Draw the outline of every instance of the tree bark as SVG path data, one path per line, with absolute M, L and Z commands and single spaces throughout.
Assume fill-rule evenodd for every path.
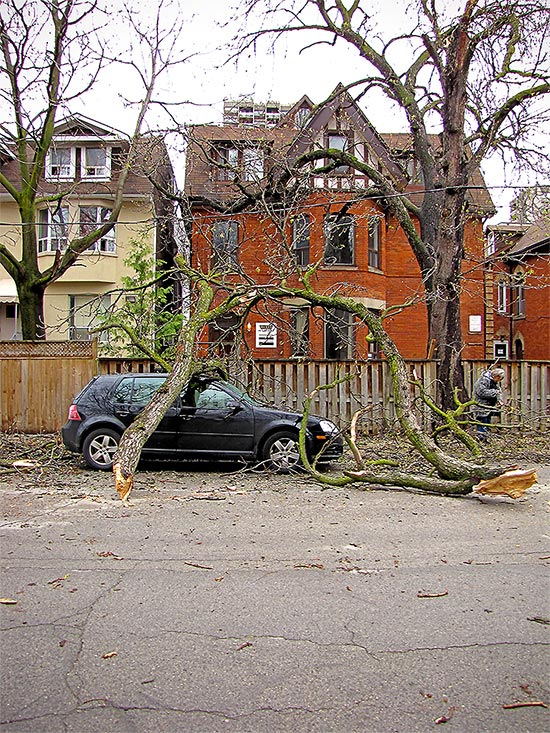
M 207 314 L 214 297 L 212 288 L 203 282 L 198 283 L 199 295 L 196 305 L 188 321 L 183 324 L 178 340 L 177 347 L 178 356 L 171 371 L 162 387 L 156 392 L 150 402 L 124 433 L 119 444 L 113 470 L 115 477 L 115 487 L 123 503 L 127 505 L 133 486 L 133 477 L 139 461 L 143 447 L 196 368 L 196 351 L 195 342 L 197 334 L 207 321 Z

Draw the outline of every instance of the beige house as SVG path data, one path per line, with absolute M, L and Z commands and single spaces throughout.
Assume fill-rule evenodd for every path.
M 125 263 L 135 241 L 147 241 L 154 261 L 171 262 L 176 250 L 173 229 L 172 205 L 157 192 L 152 180 L 169 189 L 173 187 L 173 172 L 163 140 L 156 137 L 143 136 L 139 141 L 138 163 L 132 168 L 124 188 L 122 208 L 115 227 L 79 257 L 76 263 L 45 291 L 44 314 L 47 340 L 87 340 L 97 319 L 98 309 L 109 307 L 123 277 L 132 275 L 132 271 Z M 129 150 L 129 140 L 120 132 L 79 115 L 73 115 L 57 124 L 52 145 L 48 154 L 40 194 L 42 201 L 38 208 L 38 256 L 40 270 L 44 272 L 72 238 L 95 228 L 110 215 L 120 171 Z M 21 338 L 17 294 L 14 281 L 0 264 L 0 340 Z M 19 258 L 21 250 L 21 228 L 17 204 L 0 184 L 0 241 Z M 18 184 L 20 173 L 15 157 L 5 148 L 0 154 L 0 168 L 11 183 Z M 52 194 L 61 194 L 62 198 L 51 200 Z

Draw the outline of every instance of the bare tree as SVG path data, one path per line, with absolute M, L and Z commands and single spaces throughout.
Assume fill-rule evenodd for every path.
M 376 14 L 367 0 L 249 0 L 240 10 L 250 23 L 257 23 L 259 14 L 263 13 L 263 25 L 241 34 L 237 54 L 256 49 L 263 36 L 277 39 L 289 33 L 307 33 L 305 49 L 323 43 L 330 64 L 331 47 L 339 40 L 357 50 L 366 67 L 363 79 L 344 80 L 347 89 L 366 103 L 370 93 L 381 89 L 404 116 L 411 138 L 412 153 L 418 164 L 425 191 L 421 201 L 400 196 L 392 181 L 345 152 L 331 151 L 340 164 L 356 166 L 372 178 L 405 231 L 420 267 L 425 288 L 429 327 L 429 343 L 435 343 L 440 364 L 440 395 L 444 404 L 451 406 L 454 387 L 462 387 L 460 308 L 461 268 L 464 255 L 464 225 L 473 204 L 469 193 L 476 184 L 476 172 L 481 162 L 496 151 L 513 158 L 518 166 L 533 166 L 540 172 L 547 163 L 544 143 L 537 145 L 533 137 L 548 121 L 548 109 L 541 101 L 550 90 L 547 39 L 550 20 L 545 0 L 465 0 L 456 15 L 449 3 L 432 0 L 418 0 L 418 13 L 409 30 L 397 36 L 390 27 L 376 32 L 373 20 Z
M 99 240 L 114 227 L 122 207 L 124 186 L 129 172 L 136 164 L 139 144 L 143 155 L 142 132 L 147 111 L 155 101 L 153 94 L 158 80 L 169 68 L 185 59 L 174 55 L 174 44 L 179 34 L 172 22 L 166 28 L 162 22 L 163 2 L 159 3 L 156 15 L 148 28 L 140 24 L 139 16 L 129 8 L 125 26 L 134 43 L 125 57 L 116 55 L 121 48 L 109 51 L 104 40 L 115 17 L 101 8 L 100 0 L 31 0 L 22 4 L 19 0 L 5 0 L 0 9 L 0 43 L 3 62 L 0 72 L 0 99 L 9 117 L 0 120 L 0 132 L 3 151 L 16 155 L 20 181 L 9 180 L 0 173 L 0 183 L 18 206 L 21 226 L 21 258 L 0 241 L 0 263 L 16 283 L 19 298 L 23 338 L 32 340 L 44 338 L 43 302 L 45 288 L 63 275 L 86 249 Z M 48 195 L 40 188 L 58 114 L 67 111 L 74 100 L 81 99 L 96 86 L 103 72 L 123 63 L 137 73 L 141 88 L 135 116 L 135 124 L 113 193 L 113 204 L 109 217 L 95 228 L 73 238 L 63 252 L 58 251 L 51 265 L 41 271 L 37 254 L 37 207 L 47 201 L 60 205 L 67 190 Z

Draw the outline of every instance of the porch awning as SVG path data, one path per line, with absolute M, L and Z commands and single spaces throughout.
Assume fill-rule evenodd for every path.
M 16 287 L 14 280 L 10 278 L 0 279 L 0 303 L 17 303 L 18 299 Z

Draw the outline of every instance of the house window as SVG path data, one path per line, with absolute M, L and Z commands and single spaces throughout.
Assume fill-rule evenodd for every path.
M 86 147 L 82 149 L 81 166 L 81 178 L 105 179 L 110 177 L 111 169 L 111 153 L 110 148 L 92 147 Z
M 222 357 L 226 357 L 230 355 L 235 346 L 236 335 L 239 327 L 239 318 L 233 313 L 218 317 L 213 323 L 208 324 L 208 333 L 209 353 Z
M 309 349 L 309 308 L 296 308 L 291 310 L 290 314 L 291 326 L 290 338 L 291 342 L 291 352 L 292 356 L 297 357 L 307 356 Z
M 324 257 L 326 265 L 342 264 L 347 265 L 354 264 L 354 217 L 350 215 L 342 215 L 330 214 L 325 219 L 324 231 L 325 237 L 325 248 Z
M 212 231 L 212 244 L 213 262 L 216 267 L 235 267 L 238 263 L 238 222 L 229 220 L 215 222 Z
M 46 166 L 45 170 L 47 179 L 73 179 L 75 176 L 75 158 L 76 150 L 73 148 L 51 148 L 48 152 L 46 159 Z
M 294 119 L 296 127 L 300 128 L 304 128 L 311 116 L 311 112 L 308 108 L 304 107 L 298 110 L 295 115 Z
M 368 359 L 381 359 L 381 351 L 379 342 L 375 341 L 368 341 Z M 369 309 L 372 315 L 377 318 L 381 318 L 381 311 L 373 309 Z
M 327 149 L 335 149 L 344 152 L 349 152 L 351 148 L 350 139 L 348 136 L 340 133 L 329 133 L 327 139 Z M 330 174 L 345 174 L 349 172 L 349 166 L 343 165 L 335 168 Z M 327 164 L 329 164 L 331 159 L 327 159 Z
M 91 340 L 96 336 L 90 331 L 99 325 L 103 317 L 110 307 L 110 296 L 77 295 L 69 296 L 69 340 Z M 101 342 L 108 342 L 108 332 L 104 331 L 99 334 L 98 340 Z
M 513 297 L 513 315 L 517 318 L 521 318 L 525 317 L 526 313 L 525 290 L 525 273 L 521 270 L 517 270 L 514 274 Z
M 38 240 L 38 253 L 51 252 L 66 249 L 68 241 L 68 233 L 69 211 L 68 207 L 60 206 L 53 211 L 49 209 L 43 209 L 39 211 Z
M 293 235 L 293 249 L 296 259 L 297 265 L 305 266 L 309 264 L 310 246 L 310 216 L 306 214 L 299 214 L 294 219 L 292 224 L 293 228 L 292 237 Z
M 80 236 L 85 236 L 93 232 L 97 229 L 109 219 L 112 213 L 111 209 L 105 207 L 93 206 L 79 206 L 80 220 Z M 115 253 L 116 249 L 116 245 L 115 226 L 97 241 L 88 247 L 87 252 Z
M 496 248 L 496 243 L 495 234 L 493 231 L 489 231 L 487 239 L 487 256 L 491 256 L 495 254 Z
M 368 218 L 368 266 L 372 268 L 380 270 L 381 268 L 381 254 L 380 231 L 380 218 Z
M 354 336 L 352 322 L 352 314 L 340 309 L 336 308 L 325 311 L 325 358 L 330 359 L 345 360 L 353 358 L 354 346 Z
M 497 312 L 503 314 L 507 313 L 508 303 L 508 290 L 507 285 L 505 281 L 499 281 L 497 285 Z
M 239 161 L 239 152 L 236 147 L 222 146 L 215 151 L 215 159 L 218 166 L 216 171 L 218 180 L 233 180 L 236 178 Z
M 262 149 L 257 146 L 249 146 L 242 149 L 232 145 L 220 145 L 214 152 L 214 159 L 217 165 L 216 172 L 216 176 L 218 180 L 234 180 L 239 176 L 245 181 L 257 181 L 263 178 L 264 174 L 264 154 Z
M 262 179 L 264 175 L 264 160 L 263 151 L 258 148 L 245 148 L 243 151 L 242 176 L 244 181 L 258 181 Z

